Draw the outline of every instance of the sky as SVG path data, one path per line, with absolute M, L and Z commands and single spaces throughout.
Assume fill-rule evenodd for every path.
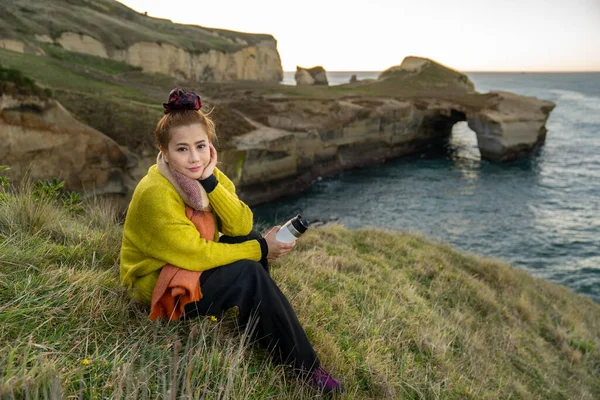
M 210 1 L 120 0 L 120 2 L 139 12 L 147 12 L 149 16 L 169 19 L 175 22 L 243 32 L 272 34 L 278 42 L 278 48 L 284 71 L 294 71 L 296 66 L 309 67 L 320 65 L 329 71 L 380 71 L 401 63 L 403 57 L 411 55 L 429 58 L 456 69 L 464 71 L 600 71 L 600 0 L 360 0 L 306 0 L 299 2 L 289 2 L 278 0 L 216 0 Z

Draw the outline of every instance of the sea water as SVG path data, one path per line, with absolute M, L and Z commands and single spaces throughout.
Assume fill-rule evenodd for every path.
M 505 164 L 493 164 L 480 159 L 475 134 L 464 121 L 455 125 L 449 146 L 444 150 L 341 173 L 337 176 L 317 181 L 304 194 L 254 207 L 257 220 L 272 224 L 281 224 L 294 215 L 301 214 L 310 222 L 317 220 L 335 220 L 352 229 L 371 226 L 402 231 L 420 232 L 438 241 L 449 243 L 459 249 L 505 260 L 538 276 L 567 286 L 600 302 L 600 73 L 467 73 L 479 92 L 502 90 L 553 101 L 557 104 L 547 123 L 548 130 L 546 144 L 537 155 L 527 160 Z M 378 72 L 327 72 L 331 84 L 346 83 L 354 73 L 360 78 L 377 78 Z M 285 72 L 284 83 L 293 84 L 293 72 Z

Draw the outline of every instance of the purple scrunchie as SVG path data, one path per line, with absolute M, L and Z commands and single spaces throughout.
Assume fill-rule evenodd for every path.
M 177 109 L 183 109 L 198 110 L 202 107 L 202 103 L 198 95 L 192 92 L 187 92 L 183 89 L 179 88 L 174 88 L 169 94 L 168 102 L 163 104 L 165 114 L 167 114 L 171 111 Z

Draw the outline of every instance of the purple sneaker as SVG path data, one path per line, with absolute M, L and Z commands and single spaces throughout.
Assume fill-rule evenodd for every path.
M 313 373 L 309 380 L 309 384 L 321 392 L 325 393 L 340 392 L 344 390 L 343 384 L 331 376 L 322 367 L 318 367 Z

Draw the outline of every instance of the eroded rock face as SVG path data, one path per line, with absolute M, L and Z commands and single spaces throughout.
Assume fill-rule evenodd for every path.
M 115 60 L 142 67 L 145 72 L 161 73 L 184 79 L 189 79 L 218 82 L 236 80 L 252 80 L 280 82 L 283 78 L 283 71 L 275 40 L 265 40 L 254 46 L 249 46 L 232 53 L 223 53 L 212 49 L 206 53 L 193 54 L 181 48 L 167 43 L 147 42 L 138 42 L 123 50 L 108 50 L 103 43 L 87 35 L 66 32 L 57 40 L 60 45 L 67 50 Z
M 168 44 L 160 44 L 152 42 L 139 42 L 120 52 L 116 53 L 112 58 L 135 66 L 139 66 L 148 72 L 158 72 L 181 78 L 217 82 L 235 80 L 252 80 L 280 82 L 283 78 L 283 72 L 275 41 L 263 41 L 257 46 L 250 46 L 233 53 L 223 53 L 212 49 L 208 53 L 192 54 L 178 47 Z
M 316 82 L 315 81 L 314 79 L 306 69 L 299 67 L 298 66 L 295 74 L 294 77 L 297 85 L 300 86 L 312 85 Z
M 66 50 L 74 52 L 82 53 L 104 58 L 109 58 L 107 51 L 103 43 L 87 35 L 83 34 L 69 32 L 65 32 L 57 39 L 57 43 L 61 45 Z
M 35 34 L 34 37 L 38 42 L 52 44 L 53 42 L 52 38 L 46 35 L 43 35 Z
M 17 40 L 7 39 L 2 39 L 4 40 L 0 40 L 0 48 L 3 49 L 21 53 L 25 53 L 25 44 L 22 42 Z
M 480 151 L 482 159 L 501 162 L 514 160 L 529 155 L 545 142 L 546 134 L 546 123 L 550 112 L 555 106 L 554 102 L 540 100 L 534 97 L 521 96 L 507 92 L 490 92 L 497 96 L 494 106 L 490 108 L 485 108 L 469 115 L 468 122 L 469 127 L 476 132 Z
M 65 180 L 69 189 L 78 191 L 84 194 L 111 195 L 127 195 L 129 191 L 126 184 L 127 178 L 125 172 L 127 160 L 125 154 L 113 140 L 77 120 L 55 100 L 41 100 L 36 97 L 13 97 L 3 93 L 0 102 L 0 164 L 9 166 L 8 176 L 17 183 L 29 171 L 31 178 L 47 180 L 56 177 Z
M 23 41 L 10 39 L 2 39 L 0 42 L 0 49 L 2 49 L 20 53 L 25 53 L 45 56 L 47 54 L 39 47 L 24 43 Z
M 426 98 L 401 100 L 390 98 L 361 98 L 355 97 L 338 100 L 278 98 L 269 104 L 269 116 L 260 118 L 267 125 L 248 119 L 257 129 L 233 139 L 231 148 L 221 153 L 219 157 L 227 174 L 235 179 L 242 198 L 250 204 L 265 202 L 303 190 L 312 184 L 317 178 L 331 176 L 347 169 L 377 164 L 393 158 L 419 154 L 434 146 L 443 146 L 451 134 L 453 126 L 460 121 L 467 121 L 478 137 L 482 159 L 493 161 L 508 161 L 531 154 L 543 141 L 546 132 L 545 123 L 554 103 L 507 93 L 497 92 L 481 98 L 481 107 L 445 100 Z
M 300 100 L 278 101 L 274 103 L 275 111 L 268 119 L 270 127 L 256 123 L 257 129 L 234 139 L 234 148 L 219 155 L 226 173 L 235 178 L 242 197 L 251 204 L 263 202 L 306 189 L 316 178 L 330 176 L 347 169 L 377 164 L 389 159 L 422 152 L 432 145 L 441 144 L 450 133 L 454 123 L 465 118 L 464 113 L 451 113 L 448 104 L 437 102 L 416 105 L 412 102 L 387 98 L 377 99 L 366 99 L 354 98 L 350 100 Z
M 308 69 L 298 66 L 295 74 L 295 78 L 297 85 L 328 85 L 328 82 L 326 72 L 324 68 L 320 66 L 318 66 Z

